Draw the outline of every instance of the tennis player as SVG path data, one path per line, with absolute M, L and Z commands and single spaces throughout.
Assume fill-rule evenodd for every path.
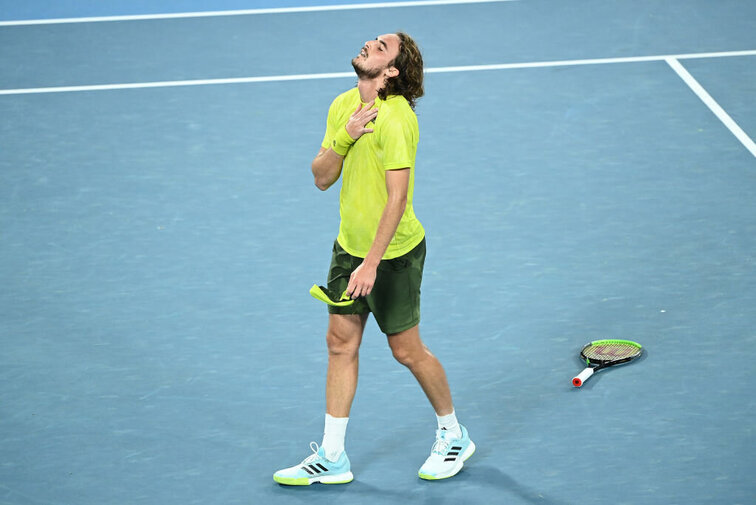
M 475 448 L 464 426 L 458 423 L 444 369 L 439 361 L 422 342 L 418 327 L 420 316 L 420 288 L 426 251 L 424 230 L 413 211 L 414 166 L 419 134 L 414 106 L 423 93 L 423 63 L 420 51 L 411 37 L 402 32 L 382 35 L 366 43 L 351 63 L 358 77 L 357 86 L 336 97 L 329 108 L 325 137 L 311 167 L 318 189 L 327 190 L 341 177 L 340 209 L 341 221 L 338 235 L 334 244 L 328 280 L 328 290 L 338 293 L 347 292 L 355 302 L 347 307 L 329 306 L 329 323 L 326 337 L 329 356 L 327 373 L 325 428 L 321 446 L 311 442 L 312 454 L 299 464 L 276 472 L 273 480 L 286 485 L 307 485 L 317 482 L 335 484 L 351 482 L 353 476 L 344 445 L 345 435 L 358 378 L 358 354 L 368 315 L 372 313 L 382 332 L 386 334 L 393 356 L 413 373 L 436 412 L 438 428 L 431 453 L 419 470 L 419 477 L 430 480 L 443 479 L 456 475 Z

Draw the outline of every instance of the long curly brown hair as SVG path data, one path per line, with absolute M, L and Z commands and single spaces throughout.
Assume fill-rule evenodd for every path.
M 384 101 L 388 95 L 403 95 L 414 111 L 417 99 L 424 95 L 423 80 L 423 61 L 421 53 L 415 41 L 407 34 L 403 32 L 395 33 L 400 39 L 399 54 L 390 65 L 398 69 L 400 74 L 386 80 L 385 85 L 378 93 L 379 97 Z

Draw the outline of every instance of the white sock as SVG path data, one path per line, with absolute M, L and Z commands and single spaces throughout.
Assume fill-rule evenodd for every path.
M 349 418 L 335 418 L 326 413 L 325 420 L 324 436 L 321 446 L 324 450 L 326 458 L 332 461 L 337 461 L 344 449 L 345 438 L 346 430 Z
M 438 429 L 441 430 L 445 429 L 451 434 L 452 434 L 457 438 L 461 438 L 462 434 L 460 426 L 456 417 L 455 411 L 453 409 L 452 413 L 444 416 L 440 416 L 436 415 L 438 424 Z

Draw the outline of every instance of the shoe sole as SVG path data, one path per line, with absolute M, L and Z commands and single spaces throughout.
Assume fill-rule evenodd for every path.
M 427 480 L 441 480 L 453 477 L 460 472 L 464 465 L 464 462 L 468 460 L 474 453 L 476 449 L 475 445 L 471 440 L 468 447 L 463 454 L 462 457 L 449 473 L 445 474 L 437 475 L 421 474 L 423 473 L 418 472 L 418 476 L 422 479 Z
M 282 485 L 297 486 L 304 486 L 316 483 L 329 484 L 345 484 L 350 482 L 354 479 L 352 472 L 348 472 L 340 474 L 327 476 L 308 478 L 304 477 L 300 478 L 289 478 L 276 475 L 273 476 L 274 481 Z

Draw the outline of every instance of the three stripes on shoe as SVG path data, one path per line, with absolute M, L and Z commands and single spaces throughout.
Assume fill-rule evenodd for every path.
M 447 456 L 444 460 L 444 462 L 451 462 L 456 461 L 457 457 L 462 449 L 462 447 L 458 446 L 453 446 L 447 454 Z
M 300 467 L 310 475 L 314 475 L 329 471 L 326 467 L 319 463 L 315 464 L 305 465 Z

